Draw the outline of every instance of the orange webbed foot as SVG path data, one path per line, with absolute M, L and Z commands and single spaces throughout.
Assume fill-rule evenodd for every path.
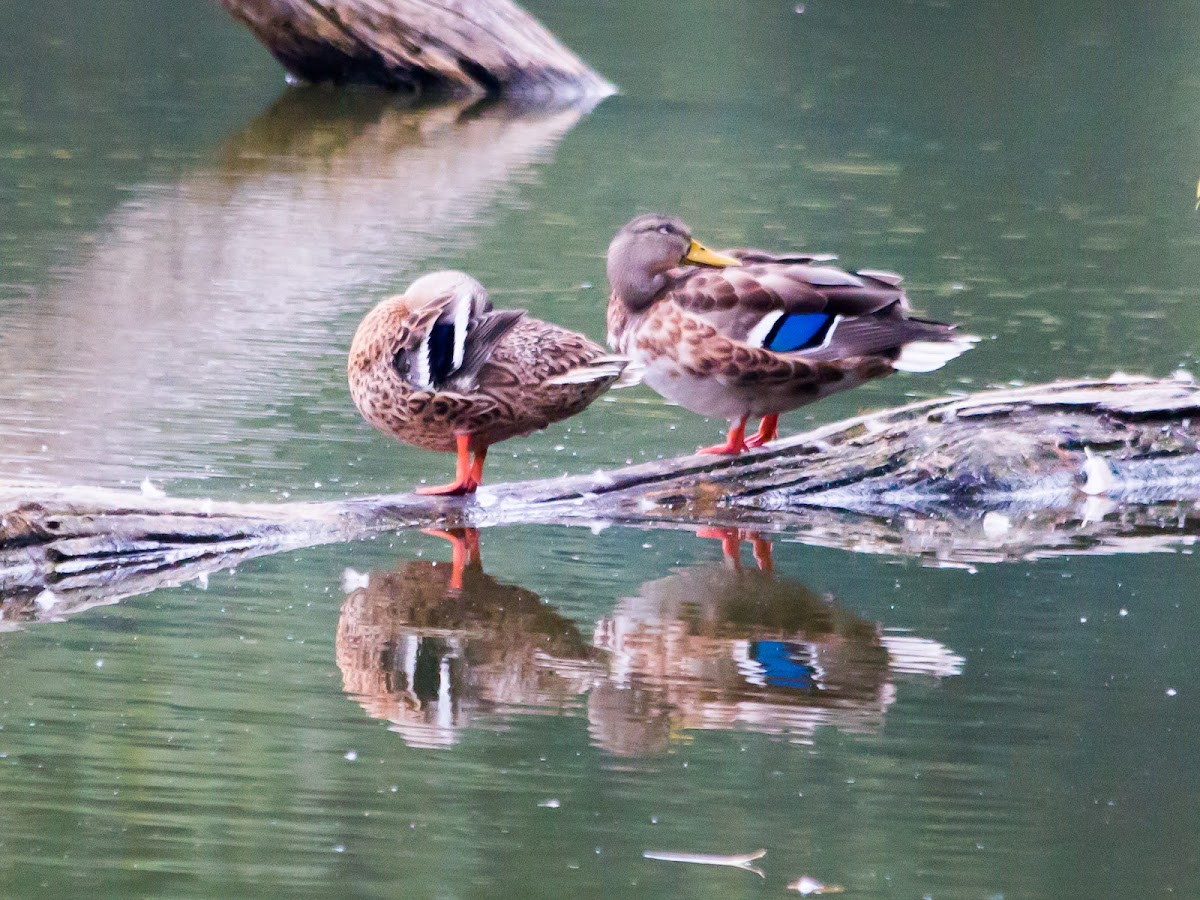
M 731 442 L 699 448 L 696 452 L 702 455 L 737 455 L 748 450 L 750 446 L 745 440 L 738 442 Z
M 415 493 L 428 496 L 464 496 L 474 493 L 480 487 L 478 483 L 469 478 L 463 481 L 457 481 L 442 485 L 417 487 Z
M 745 441 L 747 448 L 757 448 L 762 446 L 778 437 L 778 415 L 769 415 L 762 418 L 758 432 Z
M 472 456 L 471 449 L 471 435 L 456 435 L 457 456 L 456 461 L 456 481 L 444 485 L 420 487 L 415 490 L 417 494 L 429 496 L 462 496 L 472 494 L 482 485 L 482 471 L 487 452 L 486 446 L 478 448 Z
M 745 437 L 745 427 L 748 417 L 744 416 L 732 425 L 728 433 L 726 443 L 699 448 L 696 453 L 707 455 L 737 455 L 749 449 Z

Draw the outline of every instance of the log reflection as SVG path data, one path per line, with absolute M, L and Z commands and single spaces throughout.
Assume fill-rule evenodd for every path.
M 423 257 L 467 246 L 492 202 L 530 180 L 529 173 L 587 110 L 581 107 L 535 110 L 507 106 L 410 108 L 379 92 L 291 90 L 217 153 L 175 184 L 138 186 L 74 263 L 29 305 L 36 312 L 6 331 L 0 369 L 4 401 L 0 406 L 0 464 L 9 474 L 94 483 L 242 472 L 253 475 L 288 465 L 278 450 L 301 431 L 289 420 L 298 402 L 308 414 L 338 415 L 346 402 L 343 388 L 321 408 L 358 316 L 371 304 L 364 292 L 400 286 Z
M 792 581 L 772 574 L 768 542 L 755 538 L 756 567 L 743 567 L 736 556 L 740 533 L 727 534 L 725 564 L 692 566 L 648 583 L 597 622 L 590 642 L 566 619 L 528 590 L 499 582 L 484 573 L 472 531 L 456 534 L 456 563 L 411 562 L 392 572 L 373 572 L 351 588 L 340 614 L 336 645 L 344 687 L 371 716 L 385 720 L 413 747 L 447 747 L 459 740 L 463 729 L 482 720 L 498 726 L 505 715 L 552 712 L 575 714 L 585 705 L 591 741 L 614 756 L 660 754 L 689 731 L 739 728 L 808 742 L 818 726 L 828 725 L 854 734 L 875 731 L 896 695 L 895 680 L 900 675 L 950 676 L 960 673 L 963 660 L 935 641 L 891 634 Z

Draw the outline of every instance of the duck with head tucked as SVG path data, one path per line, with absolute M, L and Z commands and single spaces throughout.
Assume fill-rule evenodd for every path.
M 619 378 L 629 360 L 606 353 L 603 347 L 580 334 L 528 316 L 525 310 L 494 310 L 481 283 L 461 272 L 441 271 L 418 278 L 405 293 L 382 301 L 366 316 L 356 331 L 349 356 L 348 376 L 354 404 L 369 424 L 401 441 L 425 448 L 457 454 L 456 478 L 451 484 L 417 489 L 422 494 L 459 495 L 473 493 L 482 483 L 482 470 L 489 446 L 510 437 L 522 436 L 580 412 Z
M 932 372 L 971 347 L 977 338 L 959 334 L 953 325 L 913 317 L 898 275 L 875 271 L 848 272 L 829 264 L 832 257 L 800 254 L 778 255 L 759 250 L 711 251 L 693 239 L 691 231 L 681 220 L 660 213 L 635 217 L 616 234 L 607 252 L 607 271 L 612 290 L 607 313 L 610 346 L 644 368 L 642 379 L 661 395 L 701 415 L 724 418 L 732 423 L 725 443 L 701 449 L 700 453 L 734 455 L 777 438 L 780 414 L 895 371 Z M 750 417 L 762 417 L 758 433 L 747 439 L 744 430 Z

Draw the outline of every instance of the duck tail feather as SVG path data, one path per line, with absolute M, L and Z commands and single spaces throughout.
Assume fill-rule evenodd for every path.
M 526 316 L 526 311 L 519 309 L 504 309 L 486 313 L 473 321 L 468 329 L 463 351 L 462 362 L 454 374 L 456 379 L 468 382 L 475 378 L 482 366 L 487 362 L 499 341 Z
M 615 357 L 624 361 L 625 365 L 619 377 L 612 386 L 616 390 L 635 386 L 641 383 L 645 374 L 646 366 L 641 363 L 625 357 Z
M 545 383 L 551 385 L 560 385 L 583 384 L 601 381 L 615 382 L 621 379 L 630 362 L 626 357 L 614 355 L 606 355 L 595 358 L 584 365 L 569 370 L 557 376 L 547 379 Z
M 898 356 L 892 363 L 892 367 L 899 371 L 922 373 L 934 371 L 973 347 L 980 339 L 976 336 L 954 334 L 948 338 L 939 340 L 917 340 L 904 344 L 900 349 Z

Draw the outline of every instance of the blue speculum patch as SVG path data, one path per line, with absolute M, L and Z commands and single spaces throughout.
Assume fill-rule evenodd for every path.
M 823 342 L 835 317 L 825 313 L 789 314 L 781 317 L 768 334 L 763 346 L 775 352 L 789 352 L 819 346 Z

